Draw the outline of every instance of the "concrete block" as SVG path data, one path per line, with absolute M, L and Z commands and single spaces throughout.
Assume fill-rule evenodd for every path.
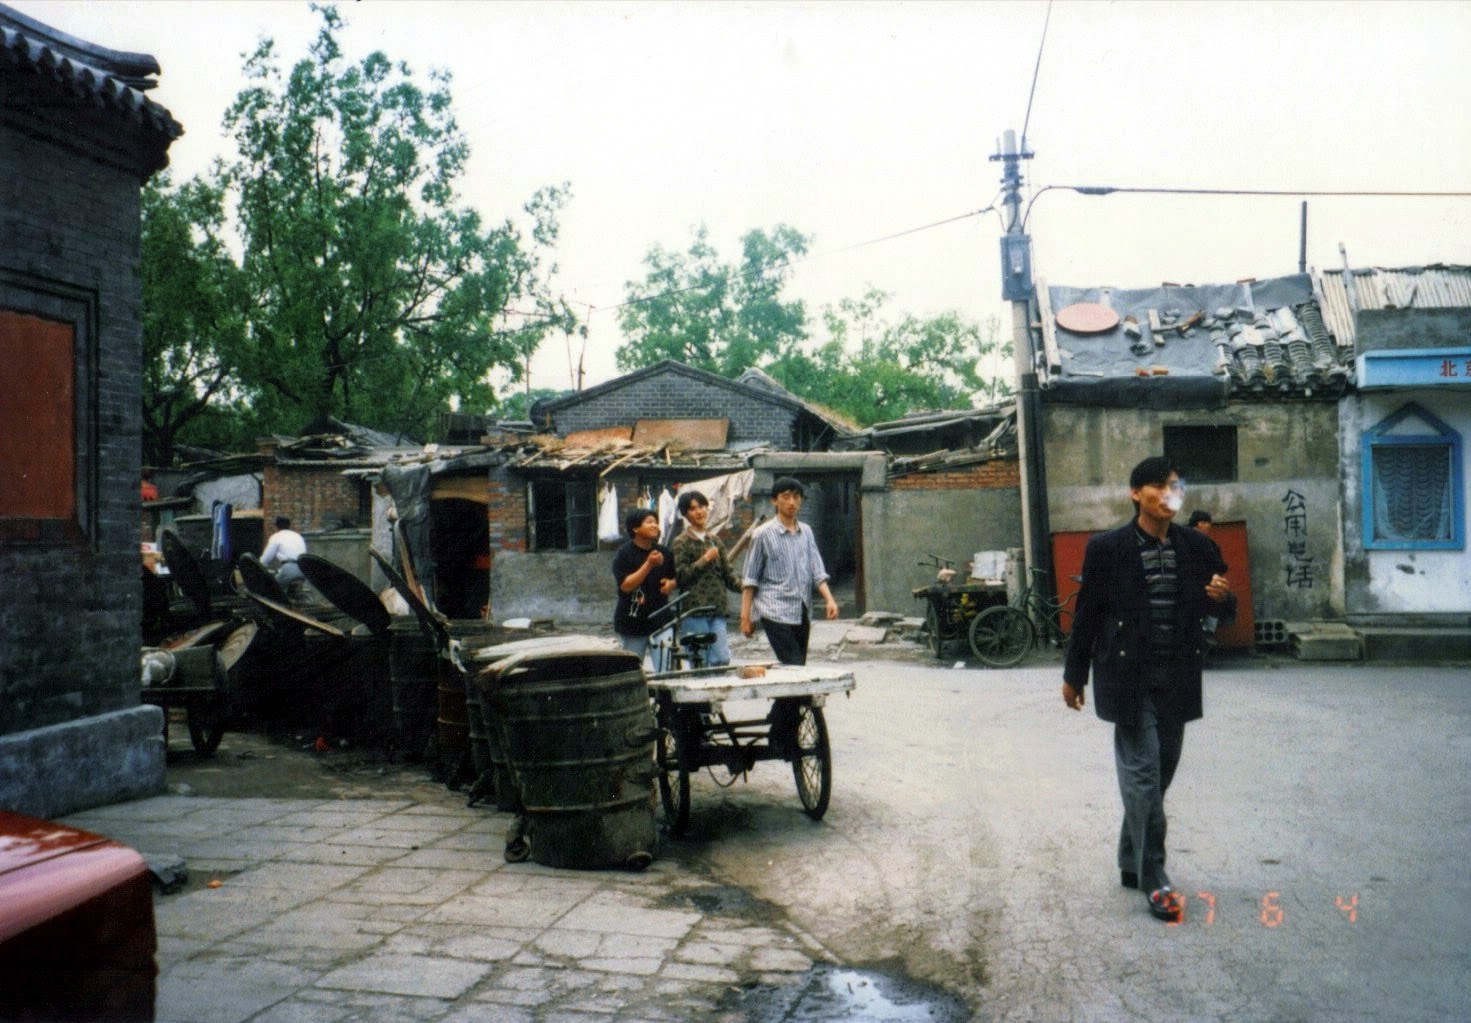
M 1320 623 L 1288 623 L 1287 628 L 1290 645 L 1295 657 L 1300 660 L 1317 661 L 1354 661 L 1363 659 L 1363 643 L 1358 633 L 1343 623 L 1324 622 Z
M 888 630 L 884 628 L 864 626 L 852 626 L 844 633 L 844 642 L 858 644 L 875 644 L 884 642 L 888 634 Z
M 166 788 L 163 712 L 156 706 L 142 705 L 0 737 L 0 808 L 44 818 L 57 817 L 83 809 L 161 794 Z

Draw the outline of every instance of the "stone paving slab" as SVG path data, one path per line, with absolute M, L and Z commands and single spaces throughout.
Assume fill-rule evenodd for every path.
M 730 985 L 785 969 L 804 970 L 813 961 L 794 932 L 699 911 L 685 896 L 709 884 L 668 859 L 641 873 L 566 871 L 533 864 L 506 864 L 502 853 L 509 815 L 461 805 L 453 793 L 440 802 L 267 800 L 166 796 L 79 813 L 68 821 L 149 851 L 176 851 L 186 857 L 192 877 L 185 891 L 155 897 L 160 973 L 156 1014 L 160 1023 L 333 1023 L 337 1021 L 535 1021 L 539 1023 L 723 1020 L 718 1004 Z

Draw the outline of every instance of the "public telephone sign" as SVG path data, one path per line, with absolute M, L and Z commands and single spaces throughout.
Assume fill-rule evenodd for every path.
M 1471 388 L 1471 347 L 1369 351 L 1357 357 L 1358 389 L 1446 386 Z

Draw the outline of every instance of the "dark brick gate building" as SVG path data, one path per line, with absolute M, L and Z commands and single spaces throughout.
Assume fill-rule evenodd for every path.
M 166 110 L 142 95 L 160 69 L 151 56 L 117 52 L 74 39 L 0 5 L 0 460 L 0 806 L 48 816 L 157 791 L 165 781 L 160 711 L 139 704 L 140 587 L 139 527 L 142 339 L 139 274 L 140 186 L 166 164 L 168 147 L 183 131 Z

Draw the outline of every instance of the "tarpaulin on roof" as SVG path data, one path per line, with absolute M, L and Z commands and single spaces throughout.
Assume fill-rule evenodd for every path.
M 1043 329 L 1054 332 L 1061 370 L 1052 374 L 1044 385 L 1048 402 L 1120 407 L 1173 408 L 1216 406 L 1225 403 L 1233 382 L 1221 347 L 1230 324 L 1251 325 L 1255 319 L 1282 307 L 1293 308 L 1313 300 L 1312 283 L 1307 274 L 1235 284 L 1120 289 L 1053 286 L 1048 288 L 1051 316 L 1076 303 L 1095 303 L 1111 307 L 1119 316 L 1119 324 L 1105 333 L 1078 334 L 1050 322 Z M 1199 313 L 1201 322 L 1184 332 L 1177 328 Z M 1151 310 L 1162 329 L 1151 330 Z M 1131 317 L 1138 333 L 1130 332 Z

